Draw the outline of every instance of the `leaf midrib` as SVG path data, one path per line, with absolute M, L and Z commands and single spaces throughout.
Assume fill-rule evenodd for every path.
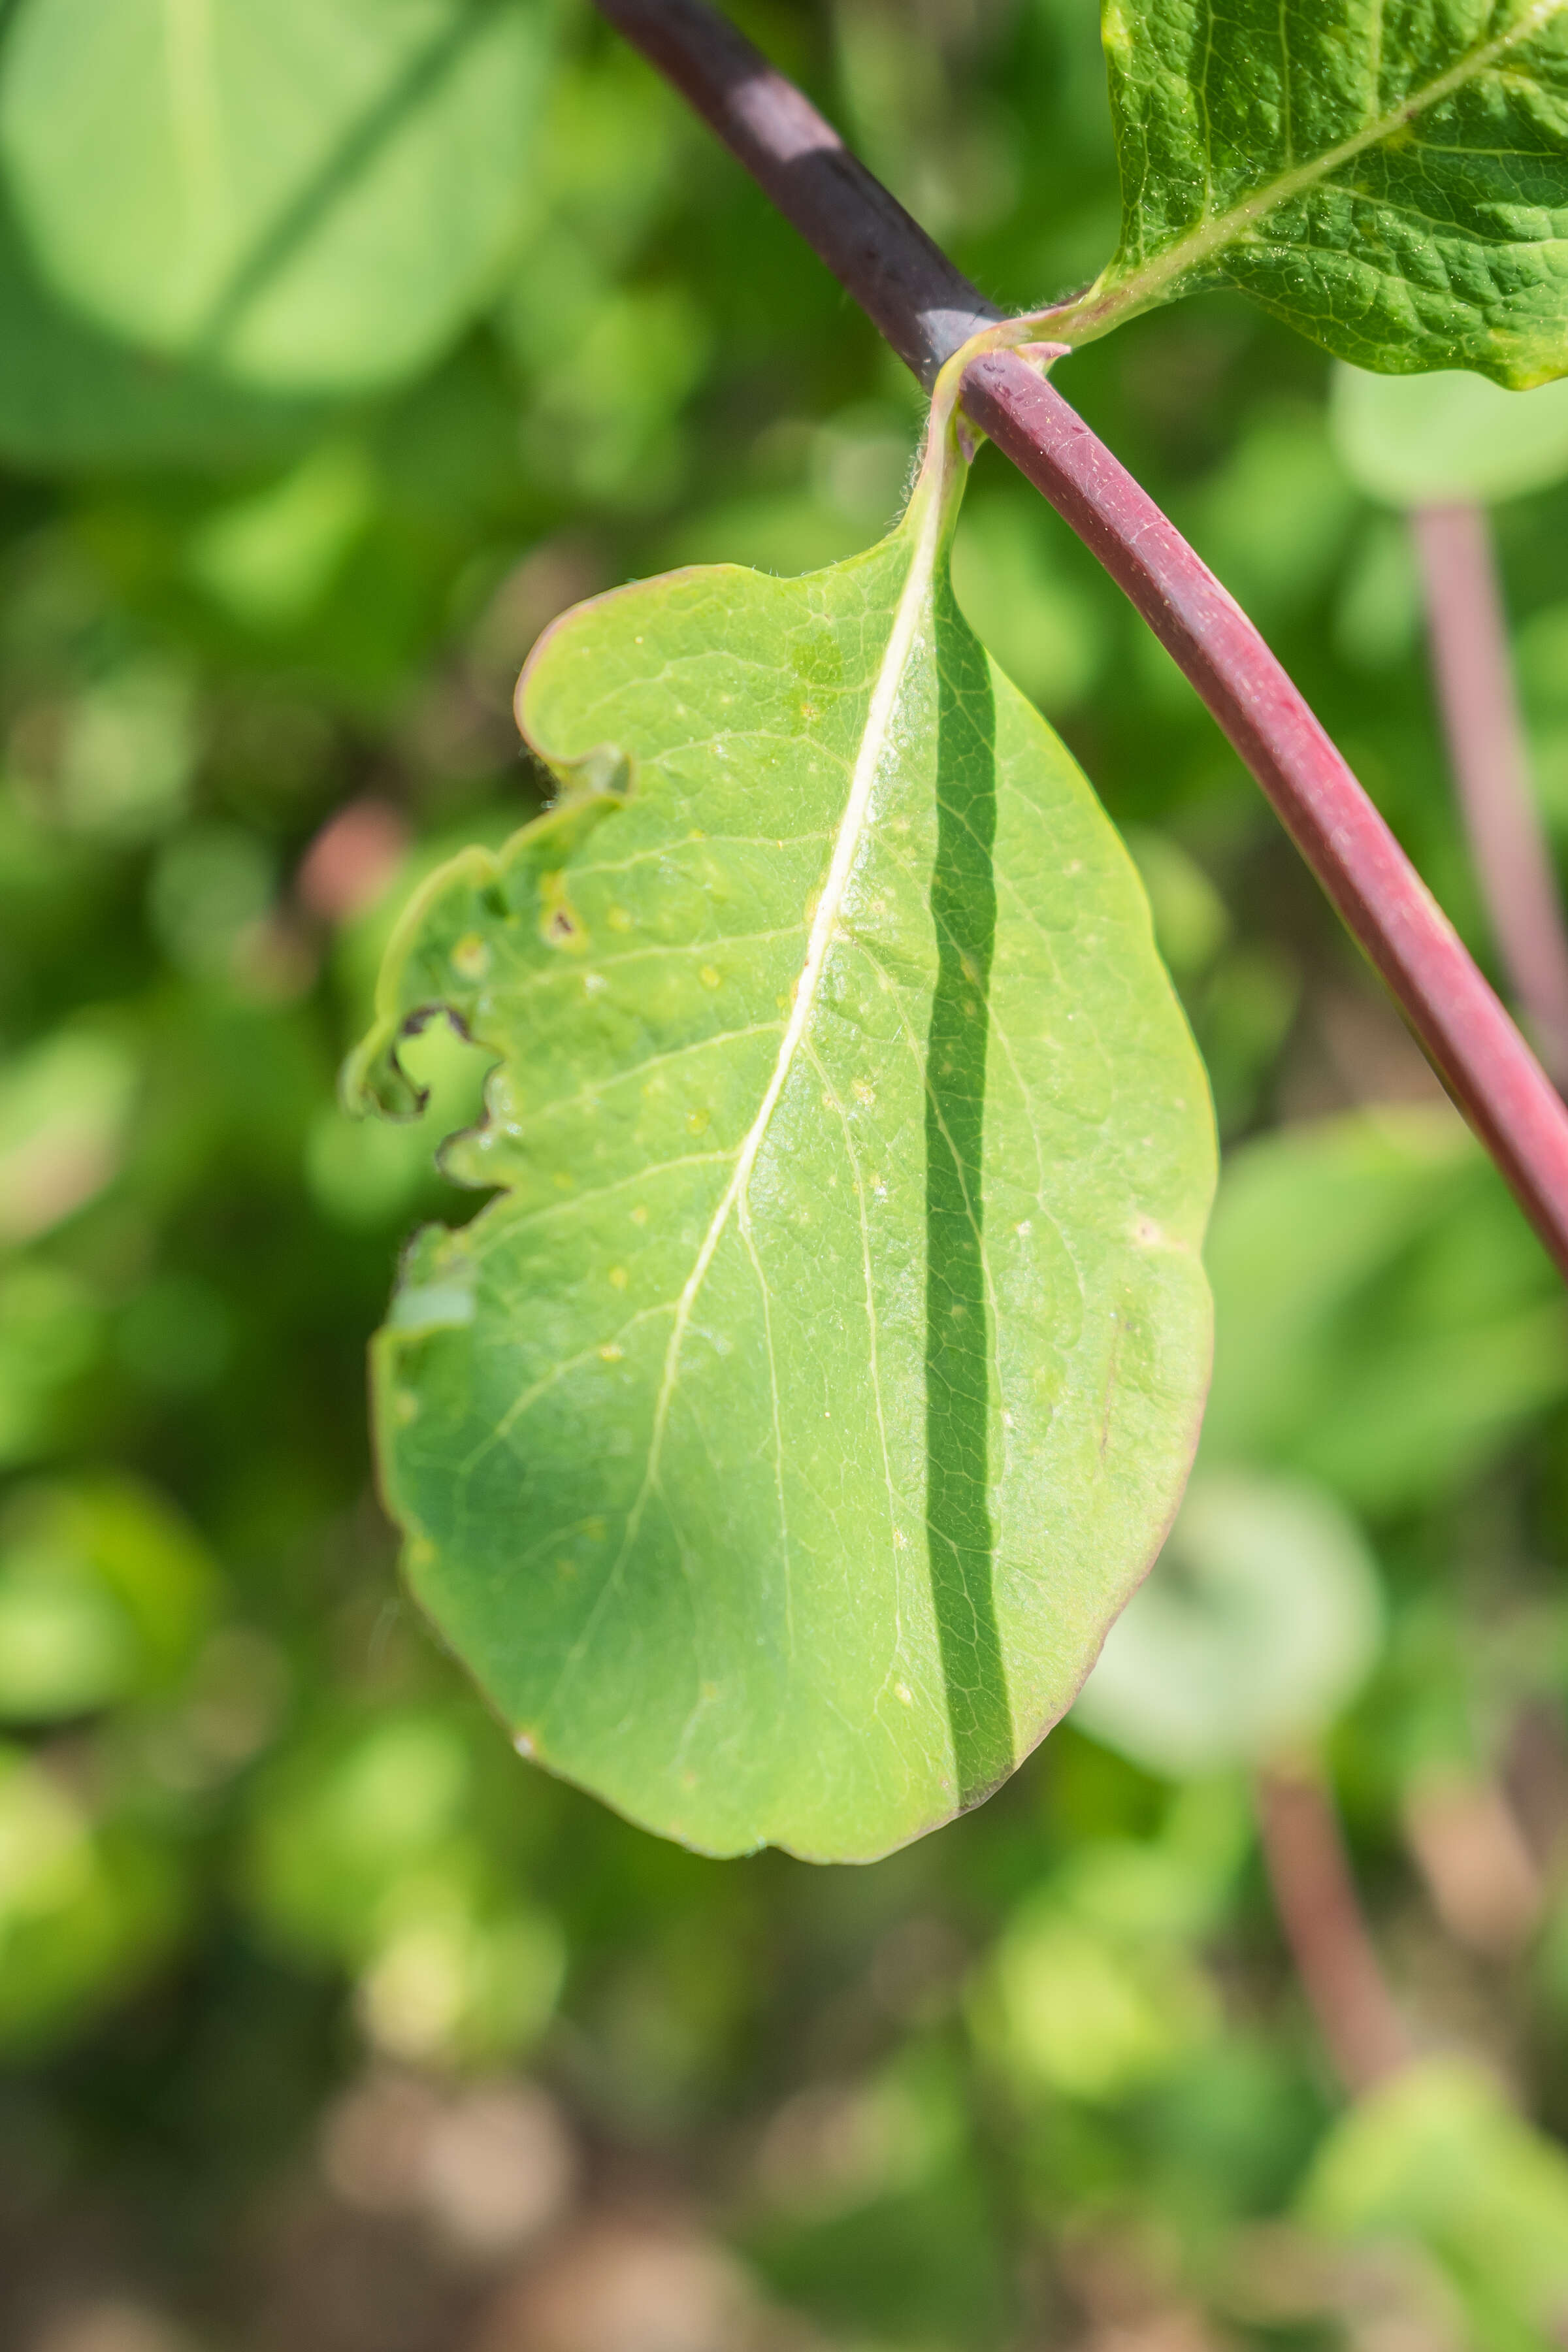
M 1108 273 L 1079 302 L 1052 316 L 1052 333 L 1073 344 L 1093 341 L 1134 312 L 1159 299 L 1174 281 L 1215 257 L 1271 212 L 1328 179 L 1348 163 L 1387 140 L 1424 112 L 1466 87 L 1563 14 L 1568 0 L 1536 0 L 1510 28 L 1471 50 L 1426 87 L 1310 163 L 1285 173 L 1227 210 L 1203 222 L 1152 261 L 1111 282 Z
M 540 1719 L 550 1715 L 585 1654 L 637 1542 L 648 1501 L 658 1488 L 663 1444 L 679 1379 L 681 1351 L 698 1298 L 730 1220 L 743 1208 L 749 1181 L 788 1076 L 806 1034 L 867 824 L 924 607 L 930 595 L 948 512 L 948 455 L 944 450 L 922 475 L 902 528 L 913 538 L 911 555 L 875 682 L 827 873 L 815 912 L 784 1034 L 755 1116 L 737 1151 L 734 1169 L 697 1252 L 691 1271 L 677 1300 L 658 1392 L 644 1475 L 609 1574 L 561 1670 Z

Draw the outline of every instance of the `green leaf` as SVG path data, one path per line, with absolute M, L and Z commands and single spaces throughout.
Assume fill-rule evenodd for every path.
M 1431 2255 L 1463 2308 L 1467 2340 L 1505 2352 L 1547 2352 L 1561 2340 L 1562 2315 L 1568 2305 L 1568 2157 L 1510 2107 L 1496 2082 L 1469 2060 L 1441 2055 L 1407 2067 L 1353 2107 L 1322 2147 L 1301 2199 L 1303 2218 L 1337 2238 L 1415 2243 Z
M 289 452 L 310 434 L 320 410 L 306 400 L 268 396 L 129 345 L 64 306 L 44 287 L 13 216 L 12 205 L 0 186 L 0 342 L 6 359 L 0 374 L 0 453 L 14 466 L 42 470 L 142 465 L 184 469 L 254 465 Z
M 953 604 L 944 556 L 952 520 L 928 480 L 898 530 L 865 555 L 798 581 L 715 566 L 634 585 L 575 610 L 546 634 L 519 688 L 523 730 L 564 785 L 560 803 L 496 854 L 468 851 L 425 886 L 388 952 L 376 1027 L 349 1071 L 349 1094 L 409 1108 L 396 1038 L 442 1006 L 495 1058 L 486 1126 L 447 1149 L 448 1173 L 502 1192 L 463 1231 L 420 1234 L 374 1357 L 379 1459 L 414 1590 L 514 1729 L 521 1748 L 644 1822 L 715 1853 L 776 1843 L 815 1858 L 877 1855 L 984 1797 L 1062 1712 L 1158 1541 L 1182 1486 L 1206 1379 L 1210 1311 L 1197 1250 L 1212 1183 L 1212 1125 L 1202 1070 L 1154 948 L 1136 873 L 1066 750 L 987 658 Z
M 1227 13 L 1175 0 L 1107 0 L 1102 24 L 1124 201 L 1121 248 L 1097 284 L 1052 330 L 1077 342 L 1154 303 L 1201 286 L 1234 286 L 1340 357 L 1393 373 L 1463 365 L 1520 389 L 1568 372 L 1568 0 L 1385 6 L 1383 0 L 1250 0 Z
M 1447 1108 L 1396 1107 L 1299 1126 L 1249 1144 L 1228 1159 L 1205 1255 L 1215 1298 L 1215 1365 L 1202 1449 L 1205 1466 L 1268 1467 L 1320 1480 L 1357 1507 L 1394 1510 L 1449 1491 L 1479 1472 L 1518 1431 L 1568 1391 L 1568 1324 L 1559 1280 L 1481 1148 Z
M 0 77 L 0 157 L 26 236 L 47 279 L 91 320 L 129 340 L 277 392 L 350 391 L 395 381 L 427 363 L 493 292 L 521 220 L 530 131 L 542 83 L 547 17 L 538 0 L 21 0 Z
M 1265 1760 L 1324 1730 L 1365 1677 L 1377 1654 L 1383 1608 L 1376 1568 L 1356 1523 L 1325 1492 L 1303 1485 L 1231 1475 L 1201 1478 L 1190 1488 L 1159 1566 L 1115 1624 L 1074 1709 L 1079 1727 L 1155 1772 L 1181 1778 L 1236 1762 Z
M 1394 507 L 1510 498 L 1551 487 L 1568 474 L 1568 378 L 1538 387 L 1525 397 L 1510 394 L 1481 376 L 1461 371 L 1439 371 L 1421 377 L 1389 377 L 1342 365 L 1334 370 L 1330 413 L 1334 447 L 1347 473 L 1366 494 Z

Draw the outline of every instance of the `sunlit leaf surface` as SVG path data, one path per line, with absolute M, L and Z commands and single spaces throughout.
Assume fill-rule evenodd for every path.
M 866 555 L 799 581 L 716 566 L 637 584 L 575 611 L 547 635 L 519 689 L 524 730 L 564 782 L 562 802 L 500 853 L 467 852 L 426 885 L 388 954 L 379 1023 L 351 1077 L 397 1106 L 399 1030 L 443 1005 L 496 1057 L 487 1126 L 448 1150 L 450 1172 L 501 1193 L 467 1229 L 418 1237 L 374 1358 L 381 1467 L 416 1591 L 514 1727 L 520 1746 L 649 1824 L 717 1853 L 773 1842 L 823 1858 L 885 1852 L 987 1793 L 1062 1711 L 1158 1543 L 1185 1475 L 1207 1371 L 1209 1303 L 1196 1253 L 1213 1176 L 1210 1113 L 1202 1072 L 1154 949 L 1132 866 L 1061 744 L 987 659 L 951 598 L 940 500 L 919 493 L 901 528 Z
M 1568 370 L 1568 8 L 1563 0 L 1386 6 L 1384 0 L 1251 0 L 1231 11 L 1183 0 L 1110 0 L 1103 21 L 1123 191 L 1123 237 L 1117 256 L 1081 309 L 1096 332 L 1123 315 L 1202 284 L 1232 284 L 1343 358 L 1394 372 L 1465 365 L 1521 388 Z

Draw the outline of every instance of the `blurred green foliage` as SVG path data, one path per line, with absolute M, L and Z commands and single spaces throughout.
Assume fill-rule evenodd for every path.
M 522 1764 L 404 1603 L 367 1474 L 363 1354 L 410 1227 L 470 1213 L 433 1148 L 478 1112 L 476 1055 L 438 1021 L 409 1050 L 430 1110 L 401 1130 L 346 1122 L 333 1094 L 389 923 L 410 882 L 466 839 L 498 840 L 538 803 L 508 715 L 516 667 L 555 611 L 620 580 L 693 559 L 805 568 L 868 541 L 896 509 L 921 420 L 913 391 L 829 279 L 669 96 L 581 8 L 485 11 L 484 39 L 519 40 L 514 149 L 479 152 L 505 76 L 473 86 L 468 255 L 391 341 L 358 311 L 315 343 L 309 253 L 225 345 L 190 325 L 245 235 L 148 275 L 166 155 L 112 118 L 156 11 L 20 0 L 0 36 L 0 2331 L 27 2352 L 153 2352 L 182 2343 L 348 2352 L 821 2345 L 859 2352 L 1548 2343 L 1563 2309 L 1561 2132 L 1568 2128 L 1568 1321 L 1543 1259 L 1191 693 L 1065 529 L 993 455 L 979 459 L 957 566 L 975 621 L 1070 741 L 1131 840 L 1212 1078 L 1230 1164 L 1212 1247 L 1221 1336 L 1204 1474 L 1305 1485 L 1376 1561 L 1385 1638 L 1367 1679 L 1329 1675 L 1313 1703 L 1376 1939 L 1431 2063 L 1350 2109 L 1330 2074 L 1272 1916 L 1241 1767 L 1163 1777 L 1069 1720 L 991 1805 L 873 1870 L 815 1872 L 773 1854 L 720 1866 L 652 1842 Z M 1490 961 L 1435 736 L 1403 528 L 1339 469 L 1321 359 L 1237 301 L 1213 297 L 1138 322 L 1061 368 L 1058 381 L 1251 606 L 1478 952 Z M 742 13 L 992 295 L 1021 305 L 1083 283 L 1111 246 L 1117 205 L 1093 10 L 1079 0 L 769 0 Z M 1549 822 L 1568 832 L 1568 490 L 1506 503 L 1497 518 Z M 384 14 L 386 69 L 464 13 L 425 0 Z M 58 57 L 117 20 L 88 81 Z M 376 15 L 336 0 L 289 25 Z

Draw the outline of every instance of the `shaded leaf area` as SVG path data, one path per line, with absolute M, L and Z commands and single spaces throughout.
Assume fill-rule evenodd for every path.
M 4 335 L 7 363 L 0 373 L 0 446 L 10 463 L 26 467 L 155 466 L 185 470 L 253 465 L 289 455 L 320 427 L 321 404 L 302 398 L 271 395 L 216 377 L 210 370 L 139 348 L 63 307 L 40 277 L 7 203 L 0 199 L 0 332 Z
M 1176 0 L 1111 0 L 1103 25 L 1123 192 L 1123 229 L 1119 253 L 1082 307 L 1097 331 L 1131 310 L 1205 283 L 1235 286 L 1341 357 L 1393 373 L 1464 365 L 1521 388 L 1568 371 L 1568 16 L 1562 0 L 1385 6 L 1384 0 L 1245 0 L 1236 8 Z
M 545 8 L 528 0 L 279 1 L 260 11 L 234 0 L 173 11 L 147 0 L 25 0 L 7 31 L 0 82 L 0 160 L 32 253 L 58 295 L 100 327 L 269 392 L 346 392 L 398 380 L 427 363 L 494 291 L 522 219 L 530 132 L 539 108 L 548 44 Z
M 379 1451 L 415 1590 L 533 1755 L 700 1848 L 730 1853 L 771 1841 L 818 1858 L 884 1852 L 987 1793 L 1064 1708 L 1167 1523 L 1189 1457 L 1208 1365 L 1208 1297 L 1195 1255 L 1212 1179 L 1207 1089 L 1152 941 L 1141 886 L 1081 776 L 1045 725 L 990 664 L 956 611 L 921 494 L 902 528 L 867 555 L 797 582 L 714 567 L 617 592 L 555 625 L 519 689 L 523 726 L 569 789 L 498 857 L 472 852 L 433 878 L 389 951 L 378 1026 L 354 1069 L 397 1103 L 396 1035 L 442 1005 L 497 1062 L 485 1126 L 447 1149 L 447 1172 L 504 1192 L 468 1227 L 419 1236 L 375 1355 Z

